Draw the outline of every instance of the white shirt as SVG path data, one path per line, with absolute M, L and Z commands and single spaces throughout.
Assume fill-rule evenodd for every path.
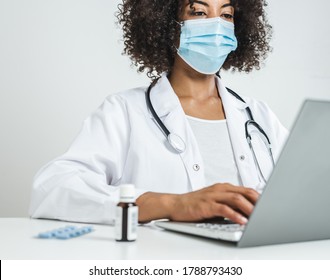
M 227 120 L 206 120 L 189 116 L 187 118 L 195 136 L 202 156 L 205 169 L 205 181 L 207 186 L 217 183 L 230 183 L 234 185 L 241 185 L 241 181 L 239 175 L 232 148 L 227 126 Z
M 146 105 L 145 93 L 146 87 L 133 89 L 108 96 L 102 105 L 84 121 L 81 131 L 69 148 L 66 153 L 47 164 L 35 175 L 29 213 L 33 218 L 47 218 L 90 223 L 113 223 L 115 214 L 115 206 L 119 199 L 118 185 L 129 183 L 136 184 L 137 197 L 147 191 L 169 193 L 182 193 L 200 189 L 206 186 L 203 161 L 198 145 L 178 98 L 164 73 L 151 91 L 151 101 L 155 110 L 169 131 L 180 136 L 186 145 L 185 151 L 179 154 L 169 145 L 163 133 L 156 124 Z M 244 125 L 247 119 L 245 107 L 249 106 L 256 120 L 263 127 L 271 141 L 274 155 L 278 156 L 287 136 L 287 130 L 283 127 L 267 105 L 261 102 L 245 97 L 246 104 L 240 101 L 228 92 L 220 80 L 216 77 L 217 87 L 222 100 L 228 124 L 228 128 L 235 159 L 244 186 L 254 188 L 260 188 L 260 182 L 253 158 L 245 137 Z M 264 148 L 257 152 L 268 153 Z

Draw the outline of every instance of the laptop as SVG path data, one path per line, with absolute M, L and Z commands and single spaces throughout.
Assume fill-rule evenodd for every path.
M 240 247 L 246 247 L 326 239 L 330 239 L 330 101 L 305 100 L 295 121 L 293 128 L 274 169 L 246 225 L 242 226 L 232 223 L 225 219 L 216 223 L 211 222 L 201 223 L 187 223 L 167 221 L 157 221 L 156 225 L 165 229 L 227 241 L 234 242 Z

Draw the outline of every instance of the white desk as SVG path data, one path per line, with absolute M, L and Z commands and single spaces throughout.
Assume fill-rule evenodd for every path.
M 308 242 L 247 248 L 238 248 L 233 244 L 175 233 L 161 230 L 152 226 L 139 226 L 138 231 L 138 241 L 124 243 L 114 241 L 114 227 L 102 225 L 94 225 L 95 232 L 79 237 L 67 240 L 45 239 L 34 238 L 39 233 L 55 229 L 67 224 L 75 224 L 58 221 L 44 220 L 37 220 L 25 218 L 0 218 L 0 259 L 95 259 L 99 260 L 106 259 L 160 260 L 165 259 L 171 260 L 176 259 L 224 259 L 231 260 L 240 259 L 244 260 L 253 259 L 325 259 L 330 260 L 330 240 Z

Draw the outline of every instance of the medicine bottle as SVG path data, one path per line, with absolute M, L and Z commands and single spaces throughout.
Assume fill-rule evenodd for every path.
M 120 200 L 116 208 L 116 219 L 115 223 L 116 241 L 132 241 L 136 240 L 137 236 L 138 216 L 138 208 L 135 202 L 135 186 L 130 184 L 120 185 Z

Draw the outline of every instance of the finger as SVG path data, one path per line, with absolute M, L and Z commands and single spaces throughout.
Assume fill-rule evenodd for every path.
M 218 203 L 214 208 L 215 208 L 215 212 L 216 216 L 224 217 L 234 222 L 242 225 L 246 224 L 248 221 L 246 217 L 227 205 Z
M 255 205 L 258 200 L 260 196 L 260 194 L 255 190 L 251 188 L 239 187 L 237 191 L 247 199 L 253 204 Z
M 228 205 L 229 206 L 234 209 L 238 209 L 239 211 L 240 212 L 247 216 L 250 216 L 254 208 L 254 204 L 249 201 L 245 196 L 239 193 L 232 192 L 228 192 L 226 193 L 222 193 L 221 198 L 217 200 L 219 203 Z
M 259 198 L 260 194 L 255 190 L 251 188 L 247 188 L 242 186 L 237 186 L 229 184 L 217 184 L 217 187 L 222 191 L 238 193 L 242 195 L 252 203 L 255 204 Z

